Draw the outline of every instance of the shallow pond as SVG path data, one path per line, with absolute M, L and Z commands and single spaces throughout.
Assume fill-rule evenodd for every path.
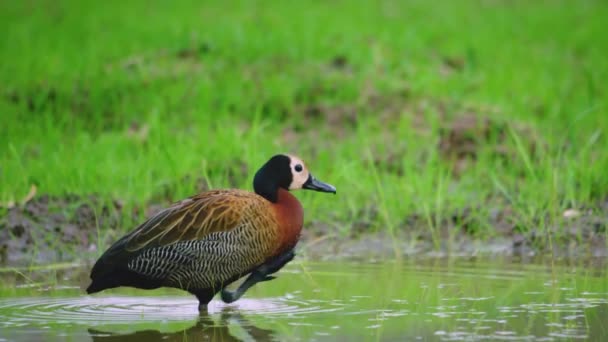
M 198 315 L 196 298 L 175 290 L 146 291 L 129 289 L 118 289 L 91 296 L 85 295 L 81 289 L 86 285 L 87 268 L 59 264 L 48 270 L 2 269 L 0 276 L 0 341 L 242 341 L 359 341 L 391 341 L 412 340 L 435 341 L 476 340 L 536 340 L 540 341 L 583 340 L 608 340 L 608 280 L 605 263 L 579 262 L 575 263 L 504 261 L 425 259 L 400 262 L 365 263 L 321 263 L 295 262 L 279 273 L 277 280 L 256 285 L 240 300 L 230 305 L 223 304 L 218 300 L 211 302 L 208 315 Z

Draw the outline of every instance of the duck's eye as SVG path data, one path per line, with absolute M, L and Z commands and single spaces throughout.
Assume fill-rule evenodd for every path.
M 296 164 L 294 168 L 296 172 L 301 172 L 303 170 L 303 166 L 300 164 Z

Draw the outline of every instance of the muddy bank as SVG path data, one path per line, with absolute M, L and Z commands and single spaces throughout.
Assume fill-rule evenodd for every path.
M 431 223 L 435 228 L 430 227 L 428 221 L 415 214 L 410 214 L 404 218 L 394 232 L 374 231 L 373 216 L 365 209 L 359 217 L 351 217 L 348 222 L 312 222 L 305 227 L 299 247 L 299 254 L 314 259 L 360 258 L 368 260 L 399 256 L 473 256 L 478 255 L 497 256 L 526 256 L 552 255 L 562 257 L 594 257 L 607 256 L 606 218 L 608 214 L 608 201 L 592 209 L 567 210 L 552 226 L 544 228 L 526 228 L 518 226 L 510 220 L 508 208 L 492 210 L 490 216 L 483 219 L 495 228 L 492 236 L 482 236 L 467 229 L 479 214 L 474 217 L 469 210 L 442 216 L 440 221 Z M 62 197 L 38 196 L 23 204 L 0 209 L 0 262 L 5 265 L 32 262 L 83 261 L 96 258 L 98 253 L 146 217 L 161 209 L 163 205 L 150 205 L 145 208 L 125 208 L 117 201 L 103 202 L 94 196 L 66 196 Z M 349 226 L 341 233 L 334 228 L 338 226 Z
M 483 240 L 464 234 L 460 234 L 451 240 L 441 241 L 437 244 L 433 241 L 416 239 L 415 234 L 407 234 L 401 233 L 390 235 L 384 232 L 363 234 L 358 238 L 349 238 L 345 239 L 338 236 L 327 236 L 315 239 L 307 238 L 302 239 L 300 246 L 300 253 L 314 260 L 329 260 L 344 259 L 372 261 L 398 257 L 430 257 L 435 258 L 458 257 L 482 257 L 486 258 L 501 257 L 517 257 L 523 260 L 534 260 L 550 256 L 562 259 L 571 259 L 602 258 L 608 256 L 608 251 L 606 247 L 606 237 L 602 234 L 598 234 L 584 242 L 574 237 L 565 237 L 553 238 L 546 236 L 546 245 L 535 243 L 535 234 L 531 234 L 514 238 L 505 236 L 492 237 Z
M 120 221 L 121 209 L 119 205 L 113 206 L 104 205 L 94 196 L 87 197 L 72 195 L 57 197 L 43 195 L 34 198 L 23 204 L 13 205 L 9 208 L 0 208 L 0 261 L 5 264 L 10 264 L 14 262 L 33 261 L 41 262 L 48 261 L 73 260 L 81 256 L 83 251 L 94 250 L 99 230 L 116 230 Z

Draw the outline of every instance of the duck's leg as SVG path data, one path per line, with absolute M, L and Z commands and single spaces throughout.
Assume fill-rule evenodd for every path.
M 223 289 L 221 292 L 221 298 L 226 303 L 231 303 L 237 300 L 250 288 L 257 283 L 274 279 L 271 275 L 279 270 L 294 258 L 295 254 L 293 249 L 280 255 L 255 269 L 241 285 L 233 292 Z
M 207 307 L 208 303 L 212 300 L 213 296 L 218 292 L 208 289 L 192 292 L 197 298 L 199 300 L 199 304 L 198 309 L 199 309 L 199 313 L 207 313 Z

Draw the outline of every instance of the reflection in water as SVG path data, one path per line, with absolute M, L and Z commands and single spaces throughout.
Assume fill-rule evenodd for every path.
M 238 312 L 226 308 L 222 310 L 217 321 L 214 320 L 212 315 L 202 314 L 194 325 L 184 330 L 173 332 L 161 332 L 157 330 L 148 329 L 126 334 L 119 334 L 98 330 L 92 328 L 88 329 L 90 335 L 95 342 L 110 342 L 129 341 L 142 342 L 165 341 L 227 341 L 225 342 L 249 340 L 260 341 L 268 341 L 273 340 L 274 331 L 260 328 L 253 325 Z

